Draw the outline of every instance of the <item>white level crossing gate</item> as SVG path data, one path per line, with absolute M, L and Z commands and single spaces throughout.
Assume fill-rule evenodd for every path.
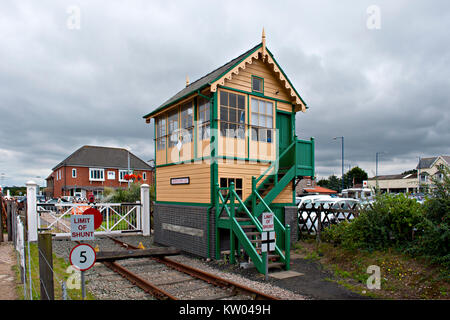
M 141 201 L 134 203 L 97 203 L 93 204 L 77 203 L 58 203 L 54 204 L 36 203 L 36 196 L 31 194 L 35 192 L 35 184 L 31 182 L 27 184 L 27 205 L 28 225 L 30 241 L 36 241 L 38 232 L 41 231 L 50 231 L 56 237 L 66 237 L 71 235 L 71 215 L 80 215 L 86 210 L 91 207 L 97 209 L 102 215 L 103 220 L 101 225 L 94 233 L 94 235 L 101 235 L 127 233 L 139 233 L 145 235 L 150 235 L 150 207 L 149 186 L 144 183 L 141 187 Z

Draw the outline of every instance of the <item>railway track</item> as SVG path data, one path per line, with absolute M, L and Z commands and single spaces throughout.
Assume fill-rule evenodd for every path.
M 253 289 L 192 267 L 165 257 L 154 257 L 148 258 L 132 259 L 125 261 L 102 262 L 105 266 L 117 273 L 157 299 L 164 300 L 219 300 L 224 299 L 237 300 L 278 300 L 278 298 Z M 138 249 L 137 247 L 114 238 L 108 237 L 117 244 L 127 249 Z

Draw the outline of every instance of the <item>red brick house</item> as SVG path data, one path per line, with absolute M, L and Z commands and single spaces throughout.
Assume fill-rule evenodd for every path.
M 337 191 L 319 186 L 317 184 L 315 180 L 311 179 L 311 177 L 303 177 L 305 178 L 299 181 L 298 182 L 296 186 L 296 195 L 298 196 L 302 196 L 310 194 L 322 194 L 326 195 L 337 194 Z
M 128 162 L 131 173 L 142 176 L 142 183 L 153 184 L 153 167 L 130 152 L 127 149 L 95 146 L 83 146 L 74 152 L 52 169 L 52 173 L 46 178 L 47 183 L 46 196 L 51 197 L 72 196 L 86 198 L 92 193 L 97 198 L 102 196 L 105 187 L 118 188 L 128 188 L 128 181 L 124 178 L 128 171 Z

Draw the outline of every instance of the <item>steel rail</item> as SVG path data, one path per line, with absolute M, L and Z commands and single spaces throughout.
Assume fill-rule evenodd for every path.
M 101 263 L 113 271 L 117 273 L 123 277 L 146 292 L 150 294 L 159 300 L 178 300 L 177 298 L 165 291 L 149 282 L 141 277 L 115 262 L 111 261 L 103 261 Z M 107 237 L 118 243 L 121 241 L 111 237 Z M 76 243 L 81 244 L 81 241 L 75 241 Z M 130 248 L 134 248 L 132 245 Z
M 165 291 L 149 282 L 141 277 L 120 265 L 114 262 L 108 262 L 104 261 L 103 264 L 120 275 L 146 292 L 152 294 L 156 298 L 160 300 L 165 300 L 169 299 L 172 300 L 177 300 L 177 298 Z
M 228 289 L 232 289 L 233 294 L 240 293 L 251 296 L 255 300 L 279 300 L 279 298 L 256 290 L 251 288 L 229 280 L 221 278 L 209 273 L 173 260 L 165 258 L 152 257 L 151 259 L 158 262 L 162 263 L 171 268 L 207 282 L 216 286 Z M 108 237 L 112 240 L 118 244 L 126 248 L 139 249 L 132 245 L 111 237 Z

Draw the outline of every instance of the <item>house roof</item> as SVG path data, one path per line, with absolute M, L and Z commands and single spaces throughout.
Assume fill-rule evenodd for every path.
M 319 193 L 324 194 L 337 193 L 337 191 L 330 189 L 319 186 L 315 186 L 317 187 L 309 188 L 304 188 L 304 192 L 305 191 L 309 193 Z
M 117 148 L 97 146 L 91 146 L 85 145 L 74 152 L 52 169 L 53 171 L 63 166 L 76 166 L 110 168 L 121 168 L 125 169 L 128 168 L 128 150 L 121 148 Z M 150 170 L 153 168 L 142 160 L 130 152 L 130 169 L 137 170 Z
M 417 172 L 413 173 L 401 174 L 385 175 L 384 175 L 376 177 L 377 176 L 367 179 L 370 180 L 387 180 L 406 179 L 417 179 Z
M 440 157 L 443 159 L 450 165 L 450 156 L 446 156 L 442 155 L 441 156 L 425 158 L 420 158 L 419 165 L 418 163 L 417 169 L 424 169 L 432 167 L 435 161 Z
M 250 49 L 242 54 L 216 69 L 195 81 L 184 88 L 177 93 L 158 107 L 153 111 L 142 117 L 147 118 L 157 113 L 165 108 L 170 106 L 183 99 L 193 94 L 198 90 L 202 90 L 210 85 L 222 77 L 249 56 L 262 47 L 263 43 L 259 43 L 259 44 Z M 267 52 L 275 62 L 280 69 L 284 76 L 300 99 L 306 107 L 306 104 L 292 85 L 290 81 L 287 77 L 284 72 L 279 66 L 275 60 L 271 52 L 266 48 Z

